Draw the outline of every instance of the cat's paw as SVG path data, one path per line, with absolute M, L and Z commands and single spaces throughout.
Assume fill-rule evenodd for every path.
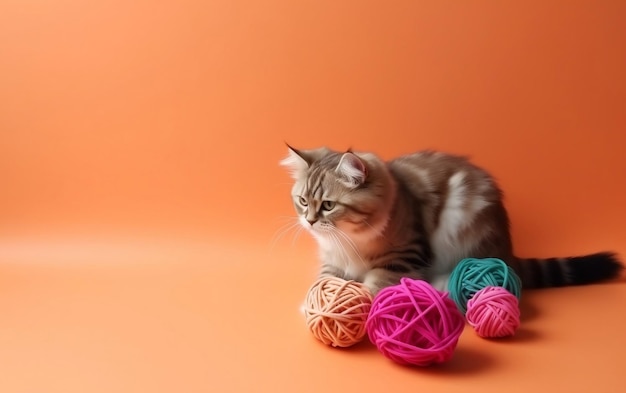
M 370 277 L 369 279 L 366 278 L 363 283 L 364 287 L 365 286 L 372 296 L 376 296 L 381 289 L 383 289 L 384 286 Z

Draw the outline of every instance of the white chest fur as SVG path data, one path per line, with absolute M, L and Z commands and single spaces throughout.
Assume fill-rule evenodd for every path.
M 321 257 L 323 263 L 332 265 L 344 272 L 346 276 L 355 279 L 362 279 L 368 270 L 368 264 L 362 255 L 359 245 L 348 238 L 341 235 L 333 234 L 314 234 L 315 237 L 320 247 Z

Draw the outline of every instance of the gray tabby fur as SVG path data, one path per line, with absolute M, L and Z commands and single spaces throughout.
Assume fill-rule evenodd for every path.
M 538 260 L 524 260 L 514 256 L 509 228 L 509 221 L 502 199 L 502 193 L 492 176 L 463 157 L 432 151 L 424 151 L 408 155 L 386 162 L 371 153 L 333 151 L 326 148 L 299 150 L 289 147 L 289 154 L 281 163 L 288 168 L 294 180 L 292 191 L 293 203 L 301 225 L 311 233 L 319 245 L 321 263 L 320 276 L 330 275 L 362 282 L 375 294 L 382 288 L 397 284 L 402 276 L 427 280 L 440 290 L 445 289 L 449 275 L 459 261 L 465 258 L 497 257 L 507 262 L 521 275 L 525 286 L 532 287 L 578 284 L 571 277 L 570 258 L 554 259 L 552 264 L 537 264 Z M 614 267 L 617 262 L 611 254 L 603 255 L 603 261 Z M 613 270 L 600 279 L 615 276 Z

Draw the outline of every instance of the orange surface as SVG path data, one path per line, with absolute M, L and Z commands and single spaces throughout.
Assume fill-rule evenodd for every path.
M 302 148 L 318 146 L 372 150 L 387 158 L 418 149 L 433 148 L 469 155 L 496 175 L 506 192 L 518 255 L 538 257 L 577 254 L 609 249 L 626 256 L 626 159 L 623 154 L 626 143 L 626 3 L 621 1 L 422 2 L 316 1 L 59 1 L 12 1 L 0 2 L 0 392 L 305 392 L 452 391 L 467 392 L 515 391 L 623 392 L 626 284 L 619 283 L 527 293 L 523 325 L 517 338 L 503 342 L 482 340 L 466 329 L 452 362 L 440 368 L 411 369 L 394 365 L 368 345 L 338 351 L 318 344 L 308 332 L 297 309 L 315 273 L 314 243 L 304 234 L 293 242 L 294 230 L 279 238 L 280 228 L 294 215 L 289 201 L 289 178 L 277 164 L 286 152 L 283 141 Z

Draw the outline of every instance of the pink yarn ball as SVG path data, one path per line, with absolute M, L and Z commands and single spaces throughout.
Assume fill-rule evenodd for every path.
M 488 286 L 479 291 L 468 301 L 466 317 L 469 323 L 475 330 L 478 335 L 485 338 L 494 338 L 510 336 L 514 335 L 520 324 L 520 311 L 517 297 L 502 287 Z
M 445 362 L 451 359 L 464 327 L 464 318 L 453 301 L 448 297 L 447 293 L 438 291 L 425 281 L 403 278 L 400 284 L 385 288 L 379 292 L 374 299 L 366 325 L 367 331 L 371 342 L 375 344 L 381 353 L 390 359 L 401 364 L 423 366 Z

